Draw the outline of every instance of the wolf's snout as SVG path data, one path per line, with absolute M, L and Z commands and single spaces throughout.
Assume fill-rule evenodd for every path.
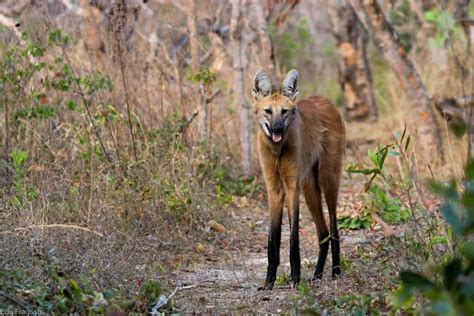
M 272 125 L 272 132 L 276 134 L 282 134 L 284 131 L 284 127 L 283 123 L 277 123 Z
M 279 122 L 272 124 L 272 138 L 273 142 L 278 143 L 282 140 L 282 135 L 284 131 L 284 125 L 282 122 Z

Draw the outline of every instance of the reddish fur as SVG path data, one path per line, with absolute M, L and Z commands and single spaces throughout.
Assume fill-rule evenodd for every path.
M 339 248 L 336 217 L 336 207 L 345 146 L 345 129 L 341 114 L 329 101 L 319 96 L 315 96 L 299 101 L 296 106 L 288 97 L 276 93 L 256 101 L 256 113 L 258 119 L 263 119 L 265 108 L 270 106 L 274 113 L 279 113 L 283 107 L 297 108 L 281 142 L 276 144 L 259 129 L 258 136 L 258 151 L 268 194 L 268 201 L 271 219 L 271 229 L 270 233 L 273 237 L 269 238 L 269 271 L 267 275 L 266 287 L 271 288 L 273 284 L 273 276 L 276 272 L 275 264 L 279 265 L 279 256 L 276 252 L 277 259 L 270 259 L 271 251 L 277 251 L 273 247 L 279 248 L 279 241 L 278 236 L 281 224 L 281 217 L 285 198 L 287 204 L 290 220 L 290 226 L 298 225 L 300 187 L 304 194 L 306 202 L 317 227 L 320 242 L 328 236 L 328 231 L 322 211 L 321 192 L 324 192 L 328 206 L 329 214 L 331 235 L 334 240 L 331 244 L 333 249 L 333 260 L 339 261 Z M 295 272 L 292 271 L 293 282 L 299 282 L 299 249 L 297 255 L 295 249 Z M 321 255 L 315 277 L 320 277 L 325 259 L 326 248 Z M 339 267 L 333 267 L 333 275 L 340 272 Z M 278 241 L 271 247 L 272 238 Z M 295 236 L 295 245 L 300 237 Z

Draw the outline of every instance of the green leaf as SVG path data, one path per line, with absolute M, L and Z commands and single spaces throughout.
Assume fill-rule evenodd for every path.
M 390 145 L 388 145 L 380 149 L 380 147 L 379 146 L 378 159 L 378 165 L 379 169 L 382 169 L 384 164 L 384 162 L 387 156 Z
M 368 151 L 368 156 L 369 158 L 373 163 L 376 167 L 380 166 L 378 164 L 378 159 L 376 153 L 374 152 L 370 149 Z
M 82 293 L 82 291 L 81 289 L 75 280 L 71 278 L 69 281 L 69 285 L 71 286 L 72 292 L 75 297 L 80 298 Z
M 405 124 L 404 129 L 402 135 L 400 139 L 400 144 L 403 143 L 404 138 L 406 134 L 406 126 Z
M 474 295 L 474 272 L 471 272 L 469 276 L 469 277 L 464 280 L 464 284 L 461 290 L 462 294 L 466 297 L 473 297 Z M 473 309 L 474 307 L 472 303 L 471 304 L 471 309 Z
M 395 292 L 391 298 L 391 303 L 392 303 L 394 307 L 398 308 L 411 306 L 413 302 L 414 298 L 413 287 L 402 284 Z
M 471 242 L 465 242 L 460 245 L 459 250 L 460 254 L 461 254 L 466 258 L 474 265 L 474 244 Z
M 410 143 L 411 137 L 410 139 L 410 135 L 408 135 L 407 138 L 405 145 L 405 149 L 404 147 L 405 152 L 407 151 Z
M 439 195 L 443 195 L 444 189 L 445 191 L 445 186 L 440 183 L 433 180 L 430 180 L 428 184 L 430 190 L 435 193 Z
M 66 103 L 66 105 L 68 108 L 68 109 L 72 111 L 75 110 L 76 106 L 76 102 L 72 100 L 68 100 Z
M 439 244 L 446 244 L 447 242 L 447 238 L 444 236 L 433 236 L 430 240 L 430 245 Z
M 369 169 L 371 168 L 364 168 L 353 163 L 352 163 L 347 167 L 346 171 L 350 173 L 361 173 L 365 175 L 378 174 L 380 173 L 380 170 L 377 168 Z
M 450 303 L 446 301 L 434 301 L 433 304 L 431 304 L 430 308 L 434 315 L 448 315 L 453 312 L 452 307 Z
M 349 225 L 349 228 L 352 229 L 356 229 L 360 227 L 360 220 L 356 219 L 353 219 Z
M 471 160 L 468 164 L 465 169 L 465 174 L 466 180 L 473 181 L 474 179 L 474 160 Z
M 449 290 L 453 290 L 461 273 L 461 263 L 460 259 L 456 258 L 447 264 L 445 268 L 443 273 L 444 283 L 445 287 Z
M 404 284 L 409 287 L 416 288 L 423 291 L 431 290 L 431 289 L 435 288 L 435 284 L 431 281 L 425 277 L 417 273 L 416 273 L 409 271 L 403 271 L 400 273 L 400 277 L 403 283 Z
M 436 8 L 432 8 L 434 9 L 425 12 L 424 16 L 426 21 L 428 22 L 435 23 L 439 20 L 440 16 L 440 13 L 438 9 Z
M 462 224 L 460 219 L 456 213 L 455 209 L 451 203 L 448 202 L 442 205 L 442 212 L 446 220 L 451 226 L 453 230 L 454 233 L 458 236 L 460 236 L 462 232 Z
M 330 240 L 331 236 L 329 235 L 323 239 L 320 243 L 320 245 L 321 245 L 328 242 Z
M 28 157 L 28 153 L 24 151 L 18 149 L 14 149 L 11 153 L 11 156 L 15 167 L 23 167 Z

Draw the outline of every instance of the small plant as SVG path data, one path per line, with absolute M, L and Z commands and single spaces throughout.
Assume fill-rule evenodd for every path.
M 372 210 L 377 211 L 381 216 L 383 220 L 390 224 L 394 224 L 398 223 L 403 222 L 409 219 L 412 214 L 410 209 L 404 207 L 402 203 L 398 197 L 392 197 L 388 194 L 386 190 L 383 190 L 379 185 L 373 184 L 369 190 L 370 195 L 370 199 L 367 207 Z
M 0 271 L 0 286 L 7 297 L 18 296 L 29 307 L 33 307 L 44 313 L 53 314 L 75 313 L 82 314 L 103 314 L 119 310 L 130 312 L 146 313 L 150 311 L 162 294 L 161 283 L 155 280 L 145 280 L 141 285 L 139 294 L 128 298 L 123 297 L 121 292 L 117 289 L 97 290 L 90 285 L 90 278 L 82 275 L 75 279 L 62 270 L 60 266 L 44 261 L 41 266 L 46 276 L 45 280 L 40 281 L 32 280 L 30 275 L 21 270 L 7 271 Z M 159 310 L 169 311 L 173 310 L 169 300 Z M 3 306 L 0 299 L 0 309 L 8 310 L 8 306 Z
M 217 201 L 221 204 L 231 204 L 233 200 L 233 196 L 253 196 L 257 193 L 262 191 L 262 187 L 258 184 L 255 178 L 253 177 L 248 178 L 240 177 L 236 179 L 229 176 L 228 172 L 223 166 L 218 166 L 213 170 L 212 175 L 216 182 L 215 188 Z
M 370 214 L 375 211 L 385 221 L 390 224 L 394 224 L 408 220 L 412 214 L 412 210 L 404 206 L 399 195 L 394 195 L 398 188 L 403 189 L 410 190 L 410 187 L 406 188 L 404 183 L 404 179 L 396 179 L 385 170 L 385 163 L 388 156 L 405 158 L 410 144 L 411 138 L 406 133 L 406 128 L 402 133 L 398 132 L 395 135 L 395 143 L 382 146 L 378 144 L 376 150 L 368 150 L 368 155 L 371 165 L 359 165 L 351 162 L 347 168 L 347 172 L 352 173 L 357 173 L 370 176 L 369 180 L 365 185 L 365 189 L 368 194 L 366 204 L 363 210 L 363 214 L 356 217 L 341 217 L 339 220 L 341 227 L 345 228 L 354 229 L 368 228 L 370 225 Z
M 284 274 L 278 275 L 275 282 L 275 285 L 279 286 L 288 285 L 290 284 L 290 278 L 285 272 Z
M 462 33 L 460 29 L 456 24 L 456 21 L 453 15 L 449 12 L 445 10 L 440 10 L 436 7 L 435 7 L 425 13 L 425 20 L 430 23 L 434 26 L 434 33 L 429 39 L 429 44 L 431 47 L 438 48 L 444 47 L 450 38 L 451 34 L 457 35 Z
M 196 83 L 200 83 L 206 86 L 210 85 L 215 81 L 217 77 L 216 75 L 211 69 L 207 68 L 203 68 L 196 73 L 191 74 L 188 78 L 192 81 Z
M 474 314 L 474 268 L 474 243 L 472 237 L 474 230 L 474 163 L 471 162 L 466 168 L 462 191 L 457 188 L 456 182 L 452 181 L 447 185 L 433 182 L 431 186 L 433 191 L 443 198 L 441 209 L 445 219 L 455 237 L 455 244 L 454 251 L 445 262 L 436 266 L 431 277 L 415 271 L 404 271 L 400 273 L 401 284 L 398 290 L 394 293 L 392 303 L 395 309 L 400 310 L 420 309 L 421 312 L 436 315 L 470 315 Z M 415 300 L 419 293 L 424 300 Z
M 147 305 L 147 309 L 151 309 L 161 294 L 161 286 L 160 282 L 152 280 L 147 280 L 142 283 L 142 284 L 140 288 L 140 294 L 144 299 Z
M 36 199 L 39 193 L 37 189 L 34 185 L 28 184 L 26 180 L 26 168 L 25 168 L 28 157 L 28 153 L 19 149 L 15 149 L 11 153 L 12 168 L 13 188 L 13 195 L 10 199 L 10 203 L 17 209 L 21 207 L 25 201 L 31 201 Z
M 348 229 L 352 230 L 365 229 L 369 228 L 371 224 L 370 216 L 369 214 L 365 214 L 361 216 L 342 216 L 338 218 L 338 227 L 342 229 Z

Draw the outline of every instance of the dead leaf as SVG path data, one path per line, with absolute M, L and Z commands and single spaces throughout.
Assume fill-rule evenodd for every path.
M 217 232 L 221 233 L 225 231 L 226 230 L 224 226 L 223 225 L 219 223 L 214 220 L 210 220 L 208 223 L 209 228 L 214 231 Z
M 45 105 L 49 103 L 49 102 L 46 96 L 45 95 L 41 95 L 39 99 L 40 103 L 43 105 Z
M 371 215 L 374 220 L 381 226 L 384 232 L 385 237 L 389 237 L 394 236 L 398 237 L 400 236 L 400 232 L 396 230 L 391 226 L 388 224 L 374 212 L 371 212 Z
M 424 121 L 426 121 L 429 117 L 429 113 L 426 111 L 421 111 L 420 114 L 421 119 Z
M 39 172 L 44 171 L 44 167 L 40 165 L 36 164 L 33 164 L 29 166 L 27 170 L 29 171 L 27 172 Z
M 203 253 L 205 250 L 205 246 L 203 244 L 199 243 L 197 243 L 195 247 L 196 252 L 201 253 Z

